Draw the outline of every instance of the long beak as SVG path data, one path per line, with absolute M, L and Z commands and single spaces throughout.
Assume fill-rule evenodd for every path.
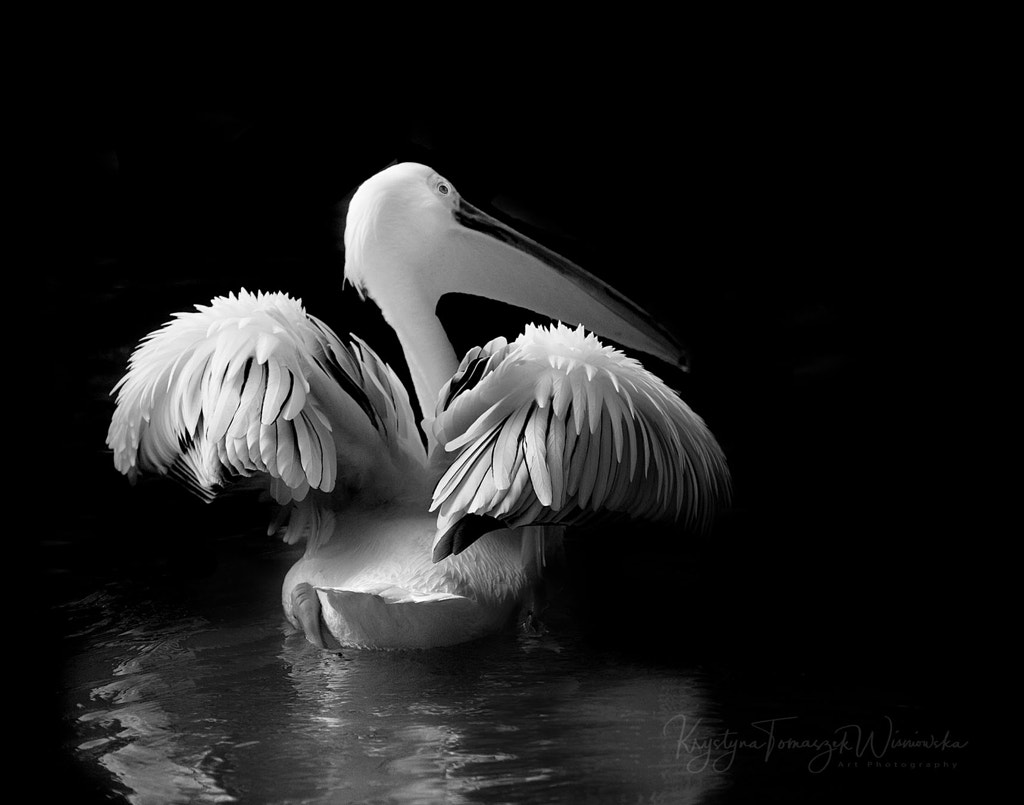
M 448 290 L 478 295 L 523 307 L 550 318 L 570 324 L 579 324 L 626 347 L 652 355 L 681 368 L 686 369 L 686 352 L 674 335 L 633 302 L 606 283 L 570 261 L 461 199 L 454 215 L 456 225 L 448 242 L 455 253 L 448 264 L 452 286 Z

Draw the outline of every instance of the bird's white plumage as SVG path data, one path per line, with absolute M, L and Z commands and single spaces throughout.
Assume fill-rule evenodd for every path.
M 147 337 L 130 358 L 129 371 L 115 389 L 118 404 L 106 438 L 118 469 L 132 477 L 141 470 L 178 475 L 198 492 L 207 495 L 233 478 L 264 474 L 277 502 L 303 501 L 311 490 L 334 493 L 340 473 L 347 485 L 364 485 L 371 479 L 385 487 L 398 482 L 396 476 L 425 460 L 406 392 L 391 370 L 361 341 L 345 346 L 325 324 L 307 314 L 299 301 L 282 294 L 252 294 L 243 290 L 181 315 Z
M 727 473 L 722 452 L 701 419 L 661 381 L 635 361 L 579 328 L 556 324 L 548 328 L 531 326 L 511 345 L 501 338 L 467 354 L 455 376 L 441 393 L 432 427 L 439 443 L 456 456 L 434 491 L 431 509 L 438 511 L 438 537 L 467 514 L 495 517 L 511 527 L 535 523 L 575 523 L 599 512 L 620 513 L 651 520 L 686 515 L 698 519 L 726 494 Z
M 238 479 L 264 484 L 284 509 L 271 528 L 290 542 L 307 539 L 306 554 L 288 573 L 282 593 L 286 615 L 317 642 L 308 614 L 313 590 L 324 608 L 323 620 L 338 639 L 355 645 L 388 647 L 456 643 L 499 628 L 536 585 L 547 548 L 558 544 L 563 528 L 611 513 L 651 519 L 682 516 L 702 520 L 728 492 L 728 474 L 721 451 L 701 419 L 657 377 L 580 326 L 530 327 L 511 344 L 501 337 L 471 351 L 459 363 L 435 312 L 439 297 L 452 289 L 531 306 L 548 316 L 571 319 L 666 357 L 678 346 L 639 316 L 636 307 L 569 262 L 465 204 L 447 181 L 425 165 L 394 165 L 363 184 L 351 202 L 346 230 L 346 277 L 378 304 L 403 346 L 425 421 L 419 430 L 405 389 L 392 370 L 355 336 L 348 345 L 288 295 L 242 291 L 181 314 L 142 341 L 116 389 L 117 405 L 107 436 L 117 469 L 133 478 L 141 471 L 172 475 L 207 499 Z M 550 260 L 553 280 L 543 274 Z

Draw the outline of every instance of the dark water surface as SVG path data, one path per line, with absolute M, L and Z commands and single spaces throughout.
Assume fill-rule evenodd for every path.
M 636 650 L 615 621 L 602 633 L 580 616 L 571 590 L 549 610 L 546 635 L 501 634 L 469 645 L 424 651 L 320 651 L 284 621 L 275 591 L 294 554 L 256 534 L 215 537 L 213 566 L 196 575 L 165 568 L 152 579 L 95 579 L 97 590 L 56 606 L 66 657 L 60 688 L 62 752 L 69 759 L 76 796 L 95 794 L 140 803 L 189 802 L 468 802 L 816 802 L 883 794 L 951 793 L 964 783 L 969 754 L 962 710 L 937 707 L 932 693 L 907 683 L 830 673 L 809 661 L 799 668 L 788 658 L 763 656 L 744 663 L 689 662 Z M 685 640 L 685 625 L 653 612 L 662 636 L 642 627 L 646 640 Z M 933 737 L 943 746 L 901 745 L 898 739 Z
M 695 770 L 694 752 L 678 746 L 680 718 L 697 725 L 692 740 L 721 729 L 699 671 L 672 671 L 626 662 L 584 645 L 572 632 L 533 637 L 506 636 L 452 649 L 409 652 L 322 652 L 283 624 L 276 602 L 256 601 L 239 589 L 215 607 L 195 597 L 189 606 L 132 601 L 111 587 L 67 606 L 65 614 L 80 631 L 71 638 L 77 649 L 67 671 L 67 716 L 72 722 L 74 755 L 95 781 L 135 802 L 553 802 L 582 799 L 615 802 L 699 802 L 726 782 L 728 776 L 711 768 Z M 233 570 L 207 580 L 212 587 L 228 583 Z

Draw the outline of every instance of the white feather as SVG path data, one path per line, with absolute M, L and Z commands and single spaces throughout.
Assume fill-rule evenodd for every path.
M 142 470 L 173 473 L 205 498 L 233 477 L 264 473 L 276 499 L 301 500 L 311 487 L 331 493 L 338 477 L 339 444 L 346 446 L 342 462 L 350 479 L 367 478 L 397 488 L 405 483 L 411 470 L 424 467 L 425 458 L 406 393 L 391 370 L 368 350 L 345 347 L 324 324 L 307 316 L 300 302 L 280 294 L 250 294 L 244 290 L 177 316 L 142 341 L 130 360 L 128 372 L 116 386 L 117 406 L 107 436 L 117 468 L 130 475 Z M 330 363 L 346 374 L 364 400 L 354 400 L 324 367 Z M 377 428 L 361 406 L 371 408 Z
M 569 521 L 579 509 L 657 518 L 698 517 L 727 489 L 727 471 L 719 448 L 701 420 L 657 378 L 622 353 L 606 346 L 584 331 L 555 324 L 549 328 L 529 327 L 488 369 L 472 388 L 463 388 L 447 410 L 441 404 L 433 421 L 434 431 L 456 455 L 434 492 L 430 509 L 444 513 L 438 521 L 438 534 L 467 513 L 491 515 L 511 524 Z M 480 353 L 472 352 L 459 369 L 465 373 Z

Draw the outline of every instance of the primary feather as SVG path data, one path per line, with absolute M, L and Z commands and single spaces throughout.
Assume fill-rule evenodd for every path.
M 301 502 L 313 491 L 335 494 L 341 484 L 349 491 L 368 492 L 383 498 L 396 492 L 410 468 L 421 467 L 425 459 L 406 392 L 392 371 L 359 339 L 346 346 L 323 322 L 307 314 L 299 301 L 278 293 L 249 293 L 243 289 L 239 294 L 215 298 L 210 305 L 180 315 L 145 338 L 130 358 L 128 372 L 115 388 L 118 404 L 106 437 L 117 468 L 132 479 L 141 471 L 173 475 L 206 499 L 234 480 L 262 473 L 278 503 Z
M 436 544 L 466 516 L 493 518 L 506 526 L 580 523 L 599 513 L 619 513 L 646 519 L 686 518 L 701 522 L 728 493 L 728 473 L 722 452 L 704 422 L 676 394 L 638 362 L 583 331 L 556 324 L 546 328 L 531 325 L 512 345 L 501 338 L 469 353 L 442 392 L 432 425 L 437 441 L 456 456 L 434 491 L 430 510 L 438 512 Z

